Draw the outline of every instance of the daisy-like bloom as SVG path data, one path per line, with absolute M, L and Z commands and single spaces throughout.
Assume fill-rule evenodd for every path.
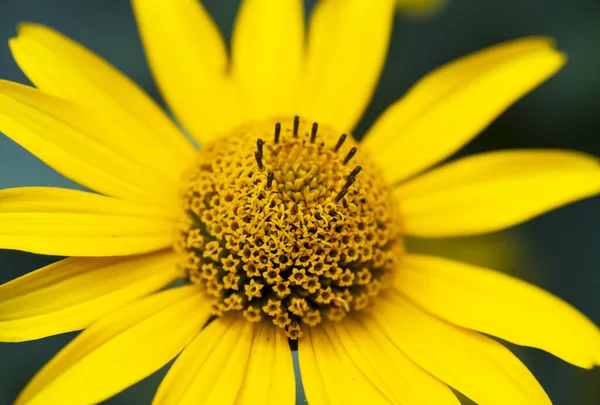
M 17 399 L 16 404 L 88 404 L 100 402 L 144 378 L 179 355 L 156 393 L 154 404 L 294 404 L 295 390 L 292 351 L 297 345 L 302 381 L 310 404 L 459 404 L 450 386 L 480 404 L 547 404 L 551 401 L 524 365 L 493 337 L 547 351 L 578 367 L 591 368 L 600 363 L 600 333 L 594 324 L 563 301 L 535 287 L 492 270 L 404 251 L 403 236 L 435 237 L 480 234 L 510 227 L 570 202 L 595 195 L 600 191 L 599 160 L 581 153 L 555 150 L 510 150 L 468 157 L 423 173 L 469 141 L 509 105 L 556 72 L 566 60 L 547 38 L 530 38 L 513 41 L 467 56 L 428 74 L 381 116 L 359 144 L 349 135 L 372 95 L 385 58 L 396 5 L 394 0 L 322 0 L 311 15 L 306 37 L 301 0 L 244 0 L 236 22 L 230 56 L 214 23 L 196 0 L 134 0 L 133 5 L 150 65 L 169 108 L 201 148 L 197 151 L 173 122 L 133 83 L 93 53 L 46 27 L 26 23 L 9 43 L 16 61 L 36 87 L 0 82 L 0 130 L 49 165 L 92 191 L 31 187 L 0 190 L 0 247 L 69 257 L 0 286 L 0 340 L 16 342 L 85 329 L 33 378 Z M 162 289 L 177 279 L 186 279 L 186 285 Z

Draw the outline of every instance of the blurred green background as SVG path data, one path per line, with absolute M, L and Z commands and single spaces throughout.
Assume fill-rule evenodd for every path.
M 506 1 L 453 0 L 436 15 L 417 19 L 399 15 L 396 20 L 388 61 L 374 99 L 356 133 L 359 138 L 377 116 L 392 102 L 398 98 L 421 76 L 438 66 L 459 56 L 502 41 L 528 35 L 547 35 L 557 39 L 559 48 L 569 55 L 569 63 L 559 74 L 513 107 L 458 155 L 502 148 L 549 147 L 574 149 L 600 155 L 600 2 L 596 0 L 554 0 Z M 409 240 L 411 250 L 437 254 L 499 269 L 535 283 L 572 303 L 600 325 L 600 197 L 566 207 L 508 231 L 486 236 L 434 241 Z M 12 59 L 6 41 L 15 34 L 15 25 L 22 21 L 39 22 L 55 28 L 87 46 L 107 59 L 145 88 L 151 95 L 160 100 L 144 58 L 128 0 L 0 0 L 0 78 L 29 83 Z M 536 350 L 511 347 L 535 374 L 557 405 L 577 404 L 600 405 L 600 368 L 590 372 L 575 368 Z M 0 344 L 0 405 L 10 404 L 35 372 L 76 334 L 69 334 L 21 344 Z M 77 187 L 0 134 L 0 188 L 30 185 Z M 0 251 L 0 282 L 5 282 L 57 259 L 10 251 Z M 149 404 L 166 368 L 110 400 L 106 404 Z M 204 3 L 229 39 L 239 0 L 205 0 Z M 307 1 L 307 10 L 313 5 L 314 1 Z

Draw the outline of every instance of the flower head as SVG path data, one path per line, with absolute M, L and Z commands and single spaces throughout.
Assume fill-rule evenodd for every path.
M 181 200 L 183 216 L 177 234 L 176 251 L 182 256 L 182 267 L 190 278 L 206 291 L 219 285 L 215 303 L 219 313 L 230 311 L 246 311 L 248 319 L 258 320 L 255 312 L 263 307 L 263 316 L 270 317 L 276 325 L 286 329 L 289 338 L 301 329 L 303 311 L 318 310 L 321 315 L 330 318 L 341 318 L 354 306 L 352 300 L 361 296 L 360 307 L 380 292 L 373 285 L 387 285 L 402 254 L 401 221 L 390 190 L 373 162 L 364 155 L 358 155 L 355 141 L 329 128 L 306 122 L 297 117 L 248 124 L 209 144 L 203 149 L 185 177 Z M 246 291 L 245 296 L 235 307 L 225 303 L 240 290 Z M 326 290 L 332 299 L 322 298 Z
M 303 382 L 309 403 L 374 403 L 459 404 L 449 386 L 481 404 L 547 404 L 550 399 L 524 365 L 489 334 L 517 344 L 541 348 L 577 366 L 591 368 L 600 363 L 600 333 L 594 324 L 566 303 L 537 288 L 494 271 L 404 251 L 404 235 L 435 237 L 484 233 L 506 228 L 572 201 L 596 195 L 600 190 L 599 159 L 576 152 L 531 150 L 493 152 L 462 159 L 422 173 L 464 145 L 513 102 L 557 71 L 565 59 L 546 38 L 530 38 L 509 42 L 463 58 L 430 73 L 382 115 L 360 143 L 350 135 L 371 96 L 385 58 L 396 1 L 321 0 L 311 15 L 306 45 L 301 1 L 245 0 L 238 14 L 230 57 L 212 20 L 196 0 L 132 1 L 146 52 L 162 94 L 179 122 L 202 147 L 197 151 L 179 129 L 139 88 L 99 57 L 48 28 L 27 23 L 10 42 L 16 61 L 38 89 L 0 81 L 0 130 L 64 175 L 93 191 L 35 187 L 0 190 L 0 247 L 70 257 L 0 286 L 0 340 L 21 341 L 85 329 L 35 376 L 17 399 L 17 404 L 98 403 L 156 371 L 179 354 L 157 392 L 154 403 L 295 403 L 295 383 L 290 346 L 297 349 Z M 157 292 L 179 277 L 187 284 Z

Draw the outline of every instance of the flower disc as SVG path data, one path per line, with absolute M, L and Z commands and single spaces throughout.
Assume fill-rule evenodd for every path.
M 398 213 L 388 188 L 376 167 L 364 153 L 358 153 L 353 140 L 330 129 L 296 119 L 249 124 L 205 147 L 186 176 L 182 193 L 184 214 L 174 247 L 182 254 L 184 267 L 191 282 L 198 284 L 215 300 L 214 310 L 216 315 L 229 311 L 241 311 L 250 322 L 269 317 L 293 339 L 300 337 L 302 325 L 316 325 L 324 319 L 339 321 L 350 311 L 364 309 L 389 281 L 394 264 L 401 256 L 403 247 Z

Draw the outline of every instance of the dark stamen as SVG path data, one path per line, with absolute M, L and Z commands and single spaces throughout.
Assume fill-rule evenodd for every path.
M 263 141 L 260 137 L 258 140 L 257 138 L 257 150 L 262 158 L 263 154 Z
M 334 151 L 337 152 L 343 144 L 346 139 L 347 135 L 345 133 L 341 135 L 335 147 L 334 146 Z
M 356 178 L 353 176 L 349 176 L 346 182 L 342 188 L 343 189 L 347 189 L 355 182 Z
M 315 140 L 317 135 L 318 127 L 318 123 L 314 122 L 312 126 L 310 142 L 313 143 L 314 143 Z
M 273 181 L 274 179 L 274 174 L 271 170 L 268 174 L 267 179 L 267 183 L 266 185 L 267 189 L 270 189 Z
M 293 135 L 294 137 L 298 137 L 299 120 L 299 116 L 295 116 L 294 118 L 293 129 Z
M 356 153 L 358 148 L 354 147 L 350 149 L 350 150 L 344 159 L 343 163 L 344 165 L 348 163 Z
M 262 155 L 257 151 L 255 151 L 254 154 L 256 160 L 259 168 L 261 170 L 264 168 L 262 160 Z
M 360 166 L 356 166 L 350 174 L 348 178 L 351 177 L 355 177 L 359 174 L 362 169 L 362 167 Z
M 277 144 L 279 141 L 281 130 L 281 125 L 278 121 L 275 125 L 275 129 L 274 142 Z
M 338 202 L 346 195 L 348 191 L 350 186 L 355 182 L 356 178 L 352 176 L 349 176 L 346 182 L 334 200 L 334 202 Z

